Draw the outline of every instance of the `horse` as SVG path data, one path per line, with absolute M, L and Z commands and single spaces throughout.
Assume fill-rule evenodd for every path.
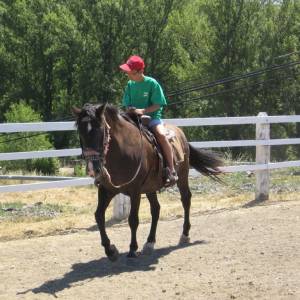
M 131 240 L 127 257 L 136 259 L 138 246 L 136 235 L 139 222 L 138 214 L 140 205 L 141 194 L 146 194 L 150 204 L 151 216 L 151 227 L 147 240 L 141 253 L 149 254 L 153 252 L 156 239 L 156 232 L 160 211 L 160 206 L 156 192 L 164 187 L 163 170 L 160 166 L 160 159 L 156 149 L 152 143 L 134 122 L 130 122 L 120 110 L 113 105 L 107 103 L 98 105 L 87 103 L 81 108 L 73 107 L 73 113 L 76 118 L 77 131 L 79 135 L 83 156 L 86 161 L 88 174 L 93 177 L 98 188 L 98 203 L 95 215 L 101 238 L 101 243 L 109 260 L 114 261 L 118 259 L 119 253 L 115 245 L 111 244 L 105 228 L 105 212 L 113 197 L 120 193 L 130 196 L 131 206 L 128 221 L 131 232 Z M 179 190 L 184 213 L 183 229 L 179 243 L 184 244 L 190 241 L 189 232 L 191 227 L 190 220 L 191 193 L 188 180 L 190 166 L 203 174 L 215 179 L 221 172 L 219 168 L 224 163 L 217 153 L 195 149 L 187 140 L 182 130 L 172 124 L 165 124 L 166 128 L 174 132 L 184 158 L 175 165 L 178 176 L 177 186 Z

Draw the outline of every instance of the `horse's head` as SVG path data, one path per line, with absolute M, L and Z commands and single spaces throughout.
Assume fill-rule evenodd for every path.
M 105 156 L 108 149 L 109 138 L 109 126 L 106 122 L 105 117 L 106 104 L 100 105 L 85 104 L 82 109 L 77 108 L 73 108 L 73 112 L 77 119 L 76 123 L 79 135 L 82 151 L 83 156 L 86 161 L 87 165 L 87 169 L 89 176 L 97 178 L 102 171 L 104 167 L 105 161 Z

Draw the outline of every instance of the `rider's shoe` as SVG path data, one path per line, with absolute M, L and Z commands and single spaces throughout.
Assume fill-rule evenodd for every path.
M 178 177 L 176 171 L 171 172 L 169 168 L 167 168 L 167 172 L 166 176 L 165 187 L 168 187 L 173 185 L 178 181 Z

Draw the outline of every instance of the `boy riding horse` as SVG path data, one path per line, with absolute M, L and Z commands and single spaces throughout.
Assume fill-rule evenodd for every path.
M 120 69 L 127 74 L 130 80 L 128 81 L 122 101 L 122 103 L 128 113 L 135 114 L 140 116 L 147 115 L 151 117 L 151 120 L 148 127 L 154 134 L 162 150 L 167 162 L 167 176 L 165 185 L 168 186 L 175 184 L 178 178 L 174 165 L 172 148 L 166 136 L 166 132 L 163 121 L 161 119 L 163 108 L 167 103 L 162 89 L 159 83 L 154 78 L 144 75 L 145 64 L 142 58 L 134 55 L 129 58 L 125 64 L 120 65 Z

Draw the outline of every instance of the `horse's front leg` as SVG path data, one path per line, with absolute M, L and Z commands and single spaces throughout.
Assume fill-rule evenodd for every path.
M 147 197 L 149 201 L 151 209 L 151 213 L 152 219 L 150 232 L 146 242 L 143 248 L 142 254 L 150 255 L 153 251 L 156 240 L 156 232 L 160 211 L 160 204 L 159 204 L 156 192 L 152 193 L 150 193 L 146 194 Z
M 127 257 L 133 258 L 137 257 L 136 250 L 137 252 L 138 247 L 136 235 L 138 226 L 139 224 L 139 218 L 138 214 L 140 205 L 141 195 L 140 193 L 136 193 L 130 196 L 131 203 L 131 207 L 129 216 L 128 220 L 131 231 L 131 238 L 130 249 L 128 254 Z
M 115 195 L 115 194 L 110 192 L 103 187 L 99 187 L 98 190 L 98 205 L 95 213 L 95 217 L 99 230 L 101 238 L 101 243 L 105 250 L 105 252 L 108 258 L 112 261 L 116 261 L 118 258 L 118 252 L 117 248 L 113 245 L 111 245 L 105 229 L 105 212 L 111 200 Z

